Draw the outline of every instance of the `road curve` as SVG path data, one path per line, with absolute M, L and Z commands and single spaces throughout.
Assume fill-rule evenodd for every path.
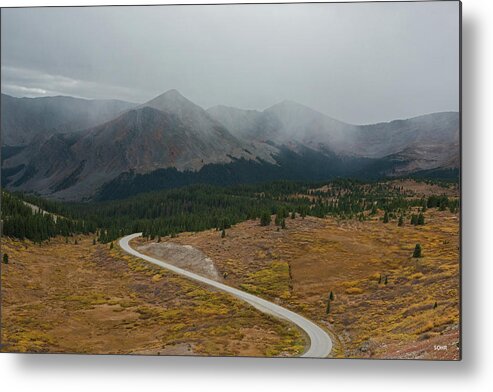
M 120 247 L 126 252 L 132 255 L 169 270 L 175 273 L 214 287 L 220 290 L 230 294 L 250 304 L 259 310 L 263 312 L 291 322 L 303 330 L 308 336 L 310 340 L 310 346 L 301 357 L 323 358 L 328 356 L 332 348 L 332 342 L 328 334 L 321 328 L 311 321 L 287 309 L 273 303 L 240 290 L 180 268 L 157 259 L 140 253 L 132 248 L 128 243 L 133 239 L 142 235 L 142 233 L 136 233 L 123 237 L 119 242 Z

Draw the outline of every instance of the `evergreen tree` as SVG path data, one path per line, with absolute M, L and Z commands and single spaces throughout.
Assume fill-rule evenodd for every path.
M 378 283 L 380 285 L 382 281 L 382 276 L 380 273 Z
M 114 242 L 111 242 L 109 248 L 111 250 L 112 250 L 114 246 L 113 243 Z
M 280 214 L 276 214 L 275 219 L 275 224 L 276 226 L 280 226 L 282 221 L 282 216 Z
M 424 225 L 425 223 L 425 221 L 423 213 L 420 213 L 417 219 L 417 225 Z
M 334 296 L 333 291 L 330 291 L 329 297 L 329 301 L 333 301 L 334 300 Z
M 422 251 L 421 246 L 419 243 L 415 245 L 415 248 L 413 254 L 413 258 L 418 258 L 422 257 Z
M 221 236 L 221 238 L 225 238 L 226 234 L 225 229 L 222 229 Z
M 268 211 L 267 213 L 266 211 L 264 212 L 263 212 L 261 216 L 260 221 L 261 226 L 266 226 L 270 225 L 271 221 L 271 216 Z
M 330 299 L 327 303 L 326 312 L 327 316 L 330 312 L 331 308 L 331 302 Z
M 433 309 L 436 309 L 438 305 L 436 300 L 433 306 Z
M 286 229 L 286 225 L 285 220 L 283 217 L 281 224 L 281 228 L 283 229 Z
M 4 235 L 21 239 L 28 239 L 38 244 L 56 236 L 64 236 L 68 245 L 70 237 L 91 234 L 102 244 L 108 244 L 127 234 L 142 232 L 144 238 L 154 238 L 161 236 L 175 236 L 184 231 L 196 232 L 214 228 L 220 231 L 242 221 L 260 218 L 260 224 L 265 213 L 263 224 L 270 225 L 273 215 L 278 216 L 277 223 L 282 227 L 282 219 L 291 218 L 311 216 L 319 217 L 332 216 L 338 219 L 356 219 L 366 220 L 367 211 L 377 214 L 380 210 L 386 214 L 389 221 L 402 217 L 403 225 L 407 211 L 414 211 L 413 224 L 417 225 L 425 208 L 446 208 L 456 212 L 459 207 L 459 200 L 450 200 L 445 196 L 431 196 L 426 199 L 409 198 L 410 192 L 385 183 L 362 183 L 347 179 L 332 180 L 327 190 L 320 190 L 322 185 L 305 182 L 277 181 L 262 184 L 229 186 L 196 185 L 141 194 L 125 199 L 68 204 L 46 200 L 32 195 L 14 195 L 2 190 L 2 218 L 4 222 Z M 24 202 L 39 206 L 50 214 L 34 213 Z M 55 221 L 52 214 L 58 216 Z
M 9 260 L 9 257 L 7 253 L 4 253 L 2 259 L 4 264 L 8 264 Z
M 398 221 L 398 226 L 403 226 L 404 222 L 404 219 L 402 214 L 401 214 Z
M 383 219 L 383 223 L 388 223 L 389 221 L 389 215 L 387 211 L 385 211 Z
M 388 281 L 388 277 L 386 274 L 384 281 L 384 285 L 387 285 Z

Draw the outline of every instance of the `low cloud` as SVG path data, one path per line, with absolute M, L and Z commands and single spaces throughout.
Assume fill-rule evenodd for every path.
M 458 2 L 427 2 L 231 5 L 192 6 L 15 8 L 1 10 L 2 87 L 4 93 L 21 96 L 64 95 L 88 98 L 115 98 L 138 103 L 143 102 L 173 88 L 204 108 L 222 104 L 248 109 L 264 109 L 283 100 L 293 100 L 350 123 L 371 123 L 409 117 L 436 111 L 459 110 L 459 25 Z
M 2 78 L 2 93 L 15 96 L 37 97 L 44 96 L 52 96 L 63 95 L 89 99 L 110 99 L 117 98 L 131 100 L 135 94 L 135 90 L 119 86 L 108 85 L 93 81 L 82 80 L 78 80 L 62 75 L 57 75 L 45 73 L 32 69 L 23 68 L 8 66 L 1 66 Z

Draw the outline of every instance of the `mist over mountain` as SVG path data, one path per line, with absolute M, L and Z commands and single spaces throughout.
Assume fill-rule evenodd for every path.
M 141 105 L 123 109 L 128 103 L 89 102 L 99 108 L 87 123 L 110 116 L 111 111 L 120 111 L 108 120 L 101 120 L 97 125 L 87 128 L 81 126 L 80 114 L 89 109 L 87 103 L 62 99 L 61 102 L 70 102 L 71 114 L 53 121 L 61 125 L 61 118 L 68 119 L 66 125 L 61 126 L 62 134 L 47 126 L 48 120 L 41 121 L 39 129 L 33 121 L 26 135 L 33 135 L 28 145 L 9 152 L 2 165 L 3 183 L 10 189 L 37 193 L 49 197 L 67 200 L 78 200 L 99 197 L 117 197 L 131 189 L 135 192 L 173 187 L 199 182 L 223 184 L 265 181 L 275 179 L 323 180 L 339 176 L 353 176 L 363 178 L 404 175 L 422 171 L 455 169 L 459 167 L 459 115 L 455 112 L 436 113 L 403 120 L 360 126 L 344 123 L 303 105 L 286 100 L 263 111 L 246 110 L 224 106 L 218 106 L 205 110 L 181 95 L 177 90 L 171 90 Z M 16 111 L 8 112 L 4 133 L 15 135 L 8 124 L 25 124 L 23 106 L 17 106 Z M 42 118 L 50 118 L 51 106 L 43 104 L 46 109 L 37 109 Z M 41 104 L 28 102 L 26 119 L 33 114 L 32 108 Z
M 113 119 L 122 112 L 137 105 L 136 104 L 118 100 L 89 100 L 65 96 L 33 98 L 16 98 L 2 93 L 1 98 L 1 122 L 2 146 L 16 146 L 29 144 L 37 137 L 45 138 L 55 133 L 68 133 L 83 130 Z
M 361 126 L 344 123 L 305 106 L 291 101 L 285 101 L 266 109 L 262 112 L 218 106 L 207 110 L 213 117 L 227 126 L 232 133 L 243 139 L 259 138 L 263 140 L 270 140 L 278 144 L 288 144 L 298 143 L 316 150 L 329 151 L 342 155 L 375 158 L 380 158 L 400 152 L 411 147 L 429 146 L 446 144 L 450 146 L 458 144 L 459 138 L 459 114 L 455 112 L 446 112 L 429 114 L 409 119 Z
M 277 140 L 278 136 L 278 132 L 282 127 L 280 120 L 275 114 L 265 111 L 261 112 L 256 110 L 246 110 L 219 105 L 208 109 L 207 111 L 212 117 L 222 124 L 234 135 L 240 139 L 246 141 L 256 140 L 255 141 Z
M 399 152 L 404 150 L 409 147 L 418 148 L 421 146 L 432 146 L 448 144 L 450 146 L 459 144 L 459 113 L 455 112 L 441 112 L 424 115 L 404 120 L 395 120 L 390 122 L 359 126 L 352 142 L 349 148 L 353 150 L 356 155 L 365 155 L 369 157 L 380 157 Z
M 143 173 L 162 168 L 174 167 L 180 170 L 196 170 L 209 163 L 230 163 L 233 159 L 242 158 L 253 160 L 263 156 L 267 160 L 273 160 L 270 156 L 271 147 L 266 145 L 261 149 L 252 144 L 246 144 L 233 137 L 224 126 L 213 119 L 201 108 L 186 99 L 175 91 L 170 91 L 136 108 L 128 110 L 116 118 L 95 127 L 79 132 L 67 134 L 55 134 L 45 140 L 37 140 L 15 155 L 4 161 L 9 188 L 25 191 L 34 191 L 44 195 L 52 195 L 62 199 L 75 199 L 89 197 L 106 182 L 124 172 L 131 171 Z

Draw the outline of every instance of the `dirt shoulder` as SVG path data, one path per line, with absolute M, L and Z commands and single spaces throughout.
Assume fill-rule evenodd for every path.
M 220 280 L 219 274 L 212 260 L 199 250 L 189 245 L 184 245 L 171 242 L 150 242 L 136 247 L 136 250 L 140 252 L 157 258 L 183 269 L 194 272 L 202 276 L 205 276 L 214 280 Z

